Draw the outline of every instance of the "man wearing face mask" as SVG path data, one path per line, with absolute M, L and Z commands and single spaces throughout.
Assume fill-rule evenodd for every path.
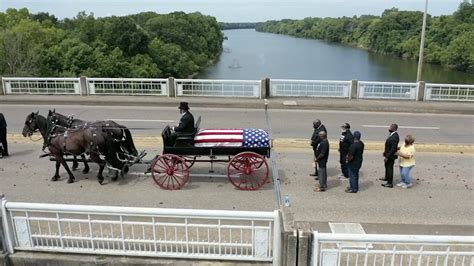
M 340 160 L 341 170 L 341 175 L 339 176 L 340 180 L 348 180 L 349 176 L 348 168 L 347 165 L 347 161 L 346 161 L 350 146 L 353 144 L 354 140 L 353 134 L 350 130 L 350 124 L 346 123 L 345 123 L 341 125 L 341 127 L 342 133 L 341 133 L 339 145 Z
M 313 149 L 314 155 L 316 161 L 316 153 L 319 142 L 320 144 L 321 139 L 319 135 L 320 132 L 326 132 L 327 135 L 327 131 L 325 127 L 318 118 L 317 120 L 314 120 L 313 125 L 314 130 L 311 139 L 311 145 Z M 317 164 L 315 160 L 314 165 L 315 172 L 309 175 L 311 176 L 314 176 L 317 181 L 318 179 L 318 173 Z
M 179 136 L 181 134 L 190 134 L 194 132 L 195 128 L 193 115 L 189 112 L 189 107 L 187 102 L 180 102 L 179 108 L 181 116 L 180 121 L 178 126 L 172 128 L 173 131 L 175 136 Z
M 383 153 L 385 170 L 385 177 L 379 179 L 382 181 L 386 181 L 386 183 L 382 184 L 383 187 L 392 188 L 393 186 L 393 172 L 394 162 L 397 158 L 396 154 L 398 146 L 399 140 L 399 136 L 397 132 L 398 126 L 397 124 L 391 124 L 389 128 L 389 135 L 385 143 L 385 148 Z

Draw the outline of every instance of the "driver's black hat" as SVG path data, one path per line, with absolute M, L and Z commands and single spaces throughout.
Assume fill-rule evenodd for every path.
M 179 107 L 177 108 L 184 110 L 188 110 L 190 109 L 188 105 L 188 102 L 180 102 Z

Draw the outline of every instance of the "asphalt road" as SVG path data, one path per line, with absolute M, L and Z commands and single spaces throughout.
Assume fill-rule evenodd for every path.
M 337 140 L 340 133 L 340 125 L 345 122 L 351 123 L 352 131 L 357 130 L 361 131 L 363 140 L 384 141 L 388 133 L 387 128 L 390 123 L 398 123 L 400 127 L 399 132 L 402 138 L 407 134 L 414 134 L 418 143 L 452 143 L 471 144 L 474 136 L 474 115 L 384 113 L 345 111 L 277 110 L 269 110 L 271 121 L 273 138 L 298 138 L 309 139 L 312 132 L 312 121 L 316 118 L 321 119 L 327 128 L 330 139 Z M 165 107 L 107 106 L 80 106 L 54 105 L 50 106 L 12 105 L 2 104 L 0 109 L 7 119 L 9 133 L 21 133 L 27 113 L 40 110 L 40 114 L 47 115 L 48 109 L 56 108 L 59 113 L 72 114 L 77 118 L 90 121 L 106 119 L 112 119 L 131 128 L 133 134 L 146 135 L 160 135 L 163 128 L 168 124 L 178 124 L 179 114 L 177 108 Z M 264 110 L 248 109 L 214 108 L 195 108 L 191 107 L 191 111 L 197 120 L 198 115 L 202 117 L 201 128 L 212 127 L 224 128 L 241 127 L 267 128 Z
M 348 181 L 338 181 L 339 169 L 337 151 L 332 149 L 328 166 L 328 191 L 319 194 L 312 190 L 316 183 L 309 175 L 310 170 L 311 150 L 276 150 L 280 178 L 282 195 L 288 195 L 291 203 L 290 211 L 294 213 L 296 221 L 329 222 L 327 221 L 373 223 L 428 224 L 463 225 L 471 225 L 474 214 L 474 155 L 422 153 L 416 154 L 417 164 L 413 171 L 413 188 L 406 190 L 397 187 L 392 189 L 383 188 L 377 179 L 383 175 L 383 162 L 379 152 L 366 152 L 360 180 L 360 192 L 356 194 L 343 193 Z M 41 143 L 11 145 L 11 156 L 6 159 L 0 159 L 0 192 L 5 194 L 8 200 L 30 202 L 152 207 L 267 211 L 275 209 L 275 198 L 272 182 L 257 191 L 241 191 L 234 188 L 226 177 L 216 177 L 209 174 L 210 165 L 206 163 L 197 163 L 191 170 L 191 180 L 181 190 L 171 191 L 163 190 L 155 185 L 151 176 L 142 174 L 147 165 L 137 165 L 132 167 L 129 174 L 115 182 L 106 177 L 106 185 L 99 185 L 95 176 L 98 169 L 97 165 L 91 164 L 91 173 L 84 175 L 79 170 L 75 172 L 77 183 L 67 184 L 67 173 L 61 168 L 60 173 L 62 178 L 56 182 L 49 181 L 54 172 L 54 163 L 45 158 L 37 158 L 41 153 Z M 160 146 L 153 150 L 149 149 L 146 159 L 151 159 L 162 150 Z M 216 174 L 225 174 L 226 164 L 216 164 Z M 395 182 L 399 182 L 399 174 L 395 165 Z

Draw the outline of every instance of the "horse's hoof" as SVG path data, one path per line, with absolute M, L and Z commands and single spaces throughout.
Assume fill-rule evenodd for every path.
M 69 184 L 70 183 L 74 183 L 74 179 L 68 179 L 67 183 Z
M 112 177 L 112 181 L 117 181 L 118 179 L 118 175 L 116 175 Z
M 104 180 L 103 179 L 101 180 L 99 179 L 98 181 L 100 185 L 103 185 Z
M 84 168 L 86 169 L 83 169 L 82 173 L 85 174 L 89 173 L 89 168 Z
M 122 168 L 122 175 L 125 174 L 127 174 L 129 171 L 129 167 L 130 166 L 126 165 Z
M 53 181 L 58 181 L 59 177 L 58 176 L 53 176 L 51 179 L 51 181 L 55 182 Z

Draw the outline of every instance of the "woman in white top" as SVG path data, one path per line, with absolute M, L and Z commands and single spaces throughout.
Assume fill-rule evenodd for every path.
M 405 143 L 400 147 L 397 153 L 399 157 L 400 173 L 402 182 L 396 185 L 406 189 L 407 188 L 412 187 L 411 179 L 410 174 L 411 169 L 415 166 L 415 157 L 414 159 L 415 149 L 414 143 L 415 139 L 412 135 L 407 135 L 405 139 Z

